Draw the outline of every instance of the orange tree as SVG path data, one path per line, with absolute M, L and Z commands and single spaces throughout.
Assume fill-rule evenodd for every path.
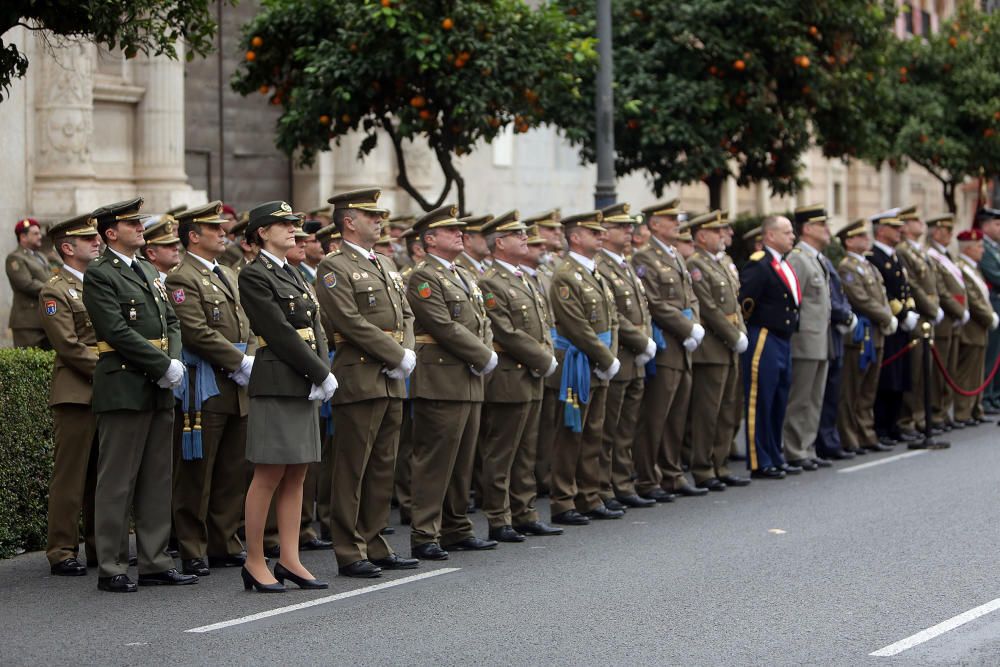
M 709 187 L 711 206 L 719 207 L 724 179 L 732 174 L 740 185 L 767 181 L 775 193 L 791 193 L 800 187 L 800 159 L 815 139 L 827 156 L 848 159 L 879 140 L 876 123 L 869 115 L 880 111 L 873 105 L 862 105 L 872 86 L 866 75 L 885 58 L 886 46 L 893 38 L 889 28 L 894 11 L 892 0 L 772 0 L 764 3 L 741 0 L 702 0 L 694 3 L 669 0 L 616 0 L 613 5 L 616 169 L 620 175 L 638 171 L 647 173 L 658 196 L 667 184 L 703 182 Z M 594 121 L 587 105 L 583 105 L 565 132 L 570 140 L 580 145 L 584 159 L 593 160 Z M 559 0 L 560 7 L 586 32 L 593 30 L 593 2 L 581 0 Z M 592 87 L 583 96 L 592 100 Z
M 361 132 L 360 158 L 376 147 L 382 129 L 393 145 L 397 163 L 397 183 L 427 211 L 441 205 L 455 186 L 460 209 L 465 210 L 464 182 L 453 157 L 471 152 L 479 142 L 491 142 L 506 125 L 521 133 L 541 124 L 566 122 L 567 107 L 549 102 L 580 99 L 580 82 L 591 77 L 596 61 L 593 38 L 577 37 L 577 27 L 547 3 L 533 9 L 521 0 L 265 0 L 260 14 L 243 28 L 244 59 L 231 84 L 243 96 L 258 92 L 283 109 L 277 125 L 277 145 L 291 155 L 296 150 L 305 165 L 348 133 Z M 403 146 L 406 140 L 426 140 L 446 178 L 441 192 L 427 198 L 409 182 Z

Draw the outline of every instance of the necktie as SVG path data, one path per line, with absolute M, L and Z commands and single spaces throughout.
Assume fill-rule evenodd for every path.
M 225 277 L 219 265 L 213 266 L 213 272 L 230 293 L 232 293 L 232 289 L 231 286 Z
M 285 271 L 289 274 L 294 282 L 299 286 L 299 281 L 297 275 L 296 277 L 297 272 L 289 263 L 285 263 L 284 267 Z
M 380 262 L 374 252 L 369 252 L 368 258 L 372 263 L 384 279 L 386 278 L 385 273 Z
M 146 284 L 146 278 L 137 260 L 132 260 L 131 267 L 139 277 L 143 284 Z

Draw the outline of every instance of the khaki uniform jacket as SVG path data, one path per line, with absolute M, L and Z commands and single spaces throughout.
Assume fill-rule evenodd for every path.
M 493 338 L 481 291 L 471 273 L 459 267 L 455 272 L 450 271 L 436 258 L 430 257 L 416 266 L 408 281 L 407 297 L 414 314 L 417 363 L 410 384 L 410 397 L 431 400 L 481 402 L 485 399 L 484 378 L 472 373 L 470 367 L 481 371 L 492 357 Z
M 485 262 L 480 262 L 480 266 L 485 270 L 481 274 L 473 261 L 464 251 L 455 258 L 454 263 L 458 266 L 466 270 L 478 281 L 484 276 L 489 267 Z
M 928 322 L 933 323 L 940 305 L 937 290 L 937 277 L 934 263 L 927 255 L 923 248 L 916 248 L 908 241 L 904 240 L 896 246 L 896 252 L 906 272 L 910 288 L 910 293 L 915 302 L 916 310 L 921 318 L 921 322 Z M 919 336 L 920 327 L 914 329 L 913 336 Z
M 681 370 L 691 368 L 691 356 L 683 346 L 683 341 L 690 336 L 694 323 L 700 323 L 699 305 L 693 289 L 691 277 L 684 259 L 676 252 L 671 257 L 655 239 L 651 239 L 647 244 L 632 255 L 632 265 L 644 284 L 650 312 L 653 319 L 663 330 L 667 348 L 656 353 L 656 365 Z M 681 312 L 688 307 L 693 311 L 693 319 L 689 319 Z
M 214 367 L 215 379 L 220 393 L 206 402 L 201 409 L 219 413 L 247 415 L 248 395 L 245 387 L 239 387 L 228 375 L 239 369 L 244 355 L 232 343 L 247 343 L 247 355 L 252 355 L 257 341 L 251 339 L 249 321 L 241 305 L 236 273 L 227 266 L 220 265 L 228 286 L 221 281 L 215 273 L 197 259 L 187 254 L 175 270 L 167 276 L 166 285 L 173 308 L 180 322 L 183 347 Z
M 839 263 L 838 270 L 844 291 L 853 310 L 860 316 L 866 316 L 872 323 L 872 338 L 877 348 L 884 346 L 884 335 L 881 330 L 891 322 L 892 314 L 886 294 L 881 274 L 869 261 L 862 261 L 849 254 Z M 844 345 L 857 348 L 863 343 L 855 343 L 849 332 L 844 339 Z
M 796 274 L 801 292 L 801 298 L 799 308 L 799 328 L 791 337 L 792 359 L 825 360 L 829 359 L 831 316 L 830 285 L 820 258 L 814 256 L 813 251 L 809 248 L 803 248 L 801 243 L 788 254 L 787 260 Z
M 992 324 L 994 312 L 989 300 L 989 291 L 982 274 L 976 265 L 963 255 L 959 255 L 958 264 L 965 276 L 966 287 L 970 314 L 970 320 L 961 329 L 961 344 L 975 346 L 986 346 L 990 328 Z
M 705 337 L 692 356 L 693 363 L 729 365 L 738 362 L 738 355 L 734 349 L 740 339 L 740 333 L 746 334 L 746 328 L 739 303 L 737 282 L 727 266 L 702 248 L 697 248 L 695 253 L 689 258 L 688 265 L 692 278 L 693 289 L 699 303 L 701 321 L 706 331 Z
M 391 379 L 382 370 L 398 368 L 403 358 L 405 349 L 414 349 L 413 314 L 406 297 L 404 281 L 390 259 L 375 253 L 377 265 L 345 243 L 342 249 L 329 254 L 320 264 L 317 271 L 317 294 L 328 336 L 333 336 L 336 352 L 332 368 L 340 386 L 332 401 L 336 405 L 381 398 L 406 399 L 405 381 Z
M 939 303 L 945 314 L 944 319 L 936 326 L 934 334 L 935 338 L 949 338 L 956 332 L 955 321 L 961 320 L 967 307 L 967 300 L 966 289 L 950 271 L 940 262 L 930 256 L 929 260 L 935 268 Z M 952 259 L 953 263 L 958 267 L 958 261 L 949 250 L 948 254 Z
M 546 317 L 546 324 L 550 333 L 550 338 L 555 326 L 555 318 L 549 296 L 551 293 L 552 273 L 547 266 L 541 265 L 536 270 L 536 276 L 527 278 L 537 290 L 544 305 Z M 543 380 L 543 386 L 546 388 L 559 390 L 561 381 L 561 373 L 558 369 L 556 372 Z
M 239 265 L 244 264 L 243 259 L 243 251 L 240 242 L 231 242 L 226 245 L 225 251 L 218 259 L 219 263 L 234 269 Z
M 538 290 L 532 286 L 527 275 L 517 276 L 495 261 L 480 282 L 486 309 L 491 323 L 494 349 L 498 354 L 498 366 L 486 381 L 486 400 L 490 402 L 517 403 L 541 399 L 543 392 L 542 376 L 548 369 L 554 356 L 553 344 L 549 330 L 547 306 Z
M 261 253 L 240 272 L 238 282 L 241 301 L 253 330 L 258 337 L 258 345 L 248 390 L 249 397 L 282 397 L 307 398 L 313 385 L 321 385 L 330 372 L 327 343 L 320 321 L 319 306 L 311 289 L 292 266 L 294 276 Z M 312 342 L 305 340 L 297 330 L 311 330 Z
M 598 272 L 592 273 L 570 257 L 562 261 L 554 274 L 550 297 L 558 334 L 567 339 L 589 358 L 592 369 L 608 370 L 618 356 L 618 318 L 614 295 L 610 287 Z M 606 331 L 611 331 L 611 344 L 608 348 L 599 340 L 598 334 Z M 609 382 L 598 377 L 592 373 L 591 384 L 599 386 L 607 386 Z M 563 363 L 564 352 L 557 351 L 558 362 Z
M 43 287 L 38 298 L 42 326 L 56 353 L 50 389 L 49 405 L 70 404 L 90 405 L 92 398 L 92 382 L 98 359 L 96 351 L 96 335 L 82 299 L 83 285 L 71 272 L 61 268 Z
M 155 268 L 147 261 L 135 255 L 145 279 L 109 249 L 88 267 L 84 280 L 83 300 L 93 325 L 98 343 L 105 342 L 114 350 L 100 354 L 94 373 L 92 406 L 95 413 L 119 410 L 144 411 L 170 409 L 175 404 L 172 390 L 160 388 L 156 383 L 165 374 L 171 359 L 180 359 L 181 347 L 180 326 Z M 159 348 L 149 341 L 159 341 Z
M 6 271 L 13 293 L 9 322 L 8 326 L 12 329 L 43 329 L 38 306 L 38 294 L 52 275 L 48 265 L 41 262 L 44 256 L 32 253 L 19 246 L 6 257 Z
M 648 341 L 652 336 L 651 318 L 645 296 L 645 288 L 628 263 L 623 267 L 602 250 L 595 257 L 596 267 L 613 293 L 618 316 L 619 337 L 618 356 L 621 368 L 611 381 L 625 382 L 644 376 L 644 367 L 640 367 L 635 364 L 635 357 L 645 351 Z

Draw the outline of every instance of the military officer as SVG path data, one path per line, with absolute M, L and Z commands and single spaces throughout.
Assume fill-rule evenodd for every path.
M 456 264 L 472 273 L 473 277 L 477 279 L 484 275 L 489 265 L 489 253 L 482 230 L 482 225 L 493 217 L 485 214 L 485 216 L 467 216 L 459 220 L 466 225 L 462 228 L 463 250 L 455 259 Z
M 1000 210 L 985 208 L 977 212 L 976 219 L 983 233 L 984 252 L 979 264 L 979 268 L 990 291 L 990 302 L 994 312 L 1000 313 Z M 983 394 L 983 408 L 985 415 L 1000 414 L 1000 373 L 997 373 Z M 985 362 L 985 374 L 989 374 L 995 366 L 997 357 L 1000 353 L 1000 328 L 989 331 Z
M 482 507 L 490 526 L 490 538 L 502 542 L 523 542 L 526 534 L 543 536 L 562 534 L 562 530 L 540 521 L 535 505 L 535 451 L 543 389 L 543 378 L 556 372 L 557 366 L 550 334 L 546 305 L 519 265 L 528 253 L 526 229 L 515 209 L 482 224 L 482 230 L 494 261 L 480 282 L 493 334 L 493 346 L 499 357 L 498 367 L 487 380 L 482 433 L 480 444 L 481 457 Z
M 569 251 L 554 273 L 549 299 L 554 313 L 557 335 L 554 342 L 559 362 L 562 367 L 560 397 L 565 402 L 564 421 L 557 434 L 551 454 L 550 509 L 553 523 L 569 525 L 587 525 L 591 519 L 620 519 L 625 512 L 607 508 L 600 495 L 600 461 L 608 383 L 622 369 L 618 357 L 618 318 L 612 290 L 597 270 L 594 258 L 600 250 L 605 229 L 602 225 L 603 215 L 599 210 L 567 217 L 562 220 Z
M 828 370 L 831 320 L 831 306 L 828 270 L 820 254 L 830 241 L 826 212 L 822 205 L 809 205 L 796 208 L 794 214 L 800 241 L 786 258 L 799 280 L 802 296 L 799 313 L 800 325 L 791 338 L 792 363 L 790 392 L 782 439 L 785 457 L 789 464 L 811 471 L 831 465 L 817 456 L 814 445 L 818 431 Z
M 96 422 L 90 407 L 94 369 L 97 363 L 96 338 L 82 299 L 84 273 L 101 250 L 95 220 L 88 213 L 54 224 L 49 231 L 55 249 L 64 264 L 39 292 L 42 327 L 57 353 L 48 397 L 53 416 L 54 440 L 53 470 L 49 488 L 47 555 L 52 575 L 81 576 L 87 572 L 79 560 L 79 518 L 82 509 L 87 565 L 94 567 L 97 563 L 94 536 L 94 496 L 97 466 Z
M 391 241 L 391 257 L 397 267 L 401 270 L 407 267 L 412 267 L 415 263 L 411 257 L 409 252 L 405 234 L 412 226 L 415 221 L 415 216 L 409 215 L 400 215 L 389 218 L 388 225 L 388 230 Z
M 864 256 L 870 246 L 866 219 L 859 219 L 845 226 L 837 233 L 847 253 L 838 266 L 838 271 L 845 292 L 858 321 L 845 342 L 844 375 L 840 395 L 840 410 L 838 421 L 843 450 L 859 455 L 881 448 L 874 427 L 874 410 L 885 335 L 896 332 L 898 321 L 891 311 L 881 275 Z
M 528 226 L 533 226 L 537 228 L 538 234 L 545 242 L 544 246 L 546 251 L 540 266 L 540 271 L 550 279 L 565 253 L 565 238 L 559 209 L 552 209 L 525 219 L 524 223 Z
M 420 241 L 419 237 L 411 227 L 404 232 L 400 237 L 405 246 L 406 254 L 409 260 L 401 266 L 401 273 L 405 279 L 411 274 L 414 266 L 425 259 L 426 253 Z
M 714 211 L 685 222 L 685 228 L 693 234 L 695 250 L 688 263 L 693 289 L 699 303 L 699 313 L 706 330 L 705 339 L 692 355 L 692 385 L 690 405 L 691 470 L 697 487 L 723 492 L 727 486 L 747 486 L 751 480 L 731 472 L 727 465 L 737 422 L 731 415 L 737 407 L 724 400 L 738 389 L 738 356 L 747 349 L 748 339 L 738 300 L 738 283 L 729 269 L 722 236 L 723 230 L 729 226 L 720 211 Z
M 144 231 L 145 244 L 142 248 L 143 257 L 156 269 L 160 282 L 164 284 L 167 276 L 180 262 L 180 240 L 177 234 L 177 220 L 172 216 L 164 214 L 156 222 L 147 225 Z
M 784 478 L 786 474 L 799 474 L 803 468 L 786 464 L 782 454 L 781 438 L 791 380 L 791 336 L 799 328 L 799 309 L 801 301 L 801 284 L 794 270 L 784 257 L 794 246 L 794 233 L 791 222 L 783 216 L 770 216 L 762 224 L 763 250 L 753 253 L 741 272 L 740 301 L 748 331 L 749 345 L 741 360 L 747 416 L 747 455 L 751 476 L 770 479 Z
M 412 523 L 411 536 L 412 556 L 428 560 L 447 560 L 448 550 L 479 550 L 496 548 L 497 542 L 476 537 L 467 514 L 473 464 L 484 392 L 484 378 L 497 366 L 498 356 L 492 348 L 492 333 L 480 288 L 470 272 L 455 265 L 455 258 L 463 251 L 463 223 L 456 219 L 457 208 L 449 204 L 423 215 L 414 225 L 429 257 L 416 266 L 408 281 L 407 297 L 415 316 L 416 364 L 409 392 L 413 401 L 414 442 L 411 463 Z
M 662 502 L 671 502 L 676 494 L 694 496 L 708 494 L 707 490 L 689 485 L 684 477 L 681 456 L 690 399 L 692 370 L 691 355 L 704 339 L 705 330 L 700 321 L 699 308 L 685 260 L 674 246 L 683 213 L 678 200 L 674 199 L 642 209 L 652 236 L 647 246 L 633 253 L 632 262 L 636 275 L 642 280 L 649 305 L 655 340 L 660 330 L 665 346 L 658 348 L 653 364 L 648 371 L 633 452 L 638 476 L 636 486 L 640 496 Z
M 99 563 L 98 589 L 113 592 L 135 592 L 137 588 L 127 575 L 130 504 L 135 520 L 140 585 L 189 584 L 198 582 L 197 576 L 178 573 L 166 551 L 170 533 L 171 443 L 174 398 L 171 391 L 181 384 L 185 373 L 180 358 L 181 339 L 178 321 L 155 269 L 137 254 L 144 242 L 140 210 L 142 198 L 101 207 L 93 212 L 97 228 L 109 248 L 90 265 L 84 277 L 83 300 L 96 333 L 98 357 L 94 375 L 92 407 L 96 417 L 99 439 L 98 475 L 95 496 L 96 547 Z
M 748 247 L 752 253 L 758 252 L 763 249 L 762 232 L 762 226 L 756 226 L 744 233 L 741 238 Z
M 183 424 L 182 447 L 174 467 L 173 509 L 174 527 L 185 573 L 207 576 L 211 567 L 232 567 L 244 565 L 243 543 L 235 536 L 240 523 L 245 487 L 245 448 L 248 399 L 246 390 L 253 364 L 249 322 L 239 299 L 236 272 L 218 263 L 226 248 L 221 202 L 216 201 L 178 213 L 177 221 L 179 238 L 186 251 L 183 261 L 167 276 L 166 287 L 180 325 L 183 348 L 182 358 L 188 370 L 187 388 L 182 387 L 181 419 Z
M 5 268 L 13 293 L 13 297 L 8 326 L 12 329 L 14 347 L 38 347 L 44 349 L 51 349 L 51 345 L 47 339 L 40 318 L 38 306 L 38 294 L 52 274 L 47 260 L 41 252 L 42 235 L 38 222 L 30 217 L 17 222 L 15 226 L 18 247 L 7 256 Z
M 601 497 L 608 509 L 642 508 L 654 506 L 656 501 L 637 496 L 633 479 L 635 469 L 632 452 L 636 424 L 644 390 L 645 366 L 656 355 L 657 347 L 652 337 L 651 319 L 645 296 L 645 288 L 626 259 L 631 253 L 631 242 L 634 219 L 629 213 L 629 203 L 620 203 L 602 209 L 602 223 L 606 230 L 601 250 L 595 257 L 596 268 L 615 297 L 619 335 L 618 358 L 622 367 L 609 383 L 607 395 L 601 454 Z
M 959 386 L 969 391 L 975 390 L 983 383 L 986 346 L 989 332 L 997 329 L 1000 318 L 990 304 L 988 287 L 979 268 L 984 252 L 982 230 L 972 229 L 958 233 L 960 255 L 958 263 L 964 275 L 971 320 L 961 329 L 958 371 L 955 380 Z M 983 422 L 982 393 L 975 396 L 956 395 L 954 405 L 954 420 L 971 427 Z
M 305 279 L 309 284 L 315 286 L 317 277 L 317 267 L 326 255 L 322 245 L 316 235 L 324 225 L 318 220 L 311 219 L 303 221 L 302 232 L 306 235 L 304 241 L 304 258 L 297 268 L 301 271 Z
M 927 219 L 928 233 L 928 254 L 936 268 L 939 302 L 945 314 L 943 320 L 937 325 L 934 333 L 935 347 L 949 375 L 954 379 L 958 371 L 958 357 L 960 341 L 960 328 L 970 320 L 971 314 L 968 306 L 965 280 L 961 270 L 948 247 L 952 239 L 954 219 L 952 214 L 944 214 Z M 940 372 L 934 372 L 933 377 L 932 394 L 934 398 L 932 425 L 948 430 L 964 427 L 953 420 L 951 415 L 954 401 L 953 392 L 945 382 Z
M 332 491 L 332 512 L 331 533 L 340 574 L 345 576 L 367 578 L 380 576 L 383 569 L 410 569 L 418 566 L 418 560 L 400 557 L 379 533 L 387 523 L 393 486 L 392 481 L 406 389 L 405 381 L 416 365 L 413 334 L 413 315 L 406 298 L 404 282 L 390 260 L 372 251 L 388 212 L 377 203 L 382 191 L 374 188 L 343 193 L 330 198 L 334 222 L 344 239 L 341 248 L 324 259 L 319 268 L 317 288 L 321 308 L 331 322 L 337 351 L 333 360 L 333 370 L 343 387 L 334 397 L 332 411 L 334 423 Z
M 339 249 L 342 242 L 342 236 L 335 224 L 329 224 L 316 232 L 316 238 L 320 245 L 324 253 L 324 257 Z

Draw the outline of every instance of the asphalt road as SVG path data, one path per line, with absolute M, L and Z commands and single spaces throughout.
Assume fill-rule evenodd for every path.
M 751 486 L 628 513 L 625 519 L 569 529 L 562 537 L 538 538 L 485 553 L 453 553 L 449 561 L 364 581 L 337 577 L 331 552 L 311 552 L 303 558 L 315 575 L 331 578 L 331 590 L 265 595 L 243 592 L 237 569 L 217 571 L 194 587 L 141 589 L 137 594 L 115 595 L 97 592 L 95 578 L 49 577 L 43 553 L 33 553 L 0 563 L 0 664 L 174 665 L 537 664 L 816 664 L 851 665 L 1000 664 L 1000 612 L 989 613 L 889 658 L 868 655 L 1000 596 L 997 568 L 1000 450 L 1000 429 L 991 424 L 951 434 L 952 450 L 927 452 L 852 471 L 844 469 L 898 456 L 897 452 L 865 457 L 781 481 L 755 481 Z M 185 631 L 309 601 L 320 603 L 205 632 Z M 439 570 L 438 575 L 366 592 L 360 590 Z M 408 556 L 408 531 L 402 528 L 390 541 Z M 478 529 L 485 535 L 482 514 L 475 514 Z

